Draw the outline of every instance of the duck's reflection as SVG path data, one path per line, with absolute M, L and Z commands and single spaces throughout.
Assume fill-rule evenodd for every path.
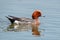
M 38 30 L 38 26 L 40 25 L 32 25 L 32 35 L 40 35 L 40 31 Z
M 30 31 L 28 30 L 32 31 L 32 35 L 40 35 L 40 31 L 38 30 L 38 26 L 40 25 L 29 25 L 25 24 L 27 25 L 22 24 L 16 25 L 18 24 L 11 24 L 11 26 L 10 24 L 8 28 L 7 26 L 7 31 L 16 31 L 14 32 L 23 31 Z
M 23 31 L 30 31 L 28 30 L 32 28 L 28 26 L 30 25 L 18 24 L 20 25 L 15 24 L 11 24 L 11 26 L 10 24 L 8 28 L 7 26 L 7 31 L 16 31 L 14 32 Z

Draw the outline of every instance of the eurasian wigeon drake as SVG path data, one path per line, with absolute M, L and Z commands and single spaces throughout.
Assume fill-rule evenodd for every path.
M 32 15 L 32 19 L 23 17 L 21 18 L 20 18 L 13 16 L 8 15 L 8 17 L 6 16 L 10 21 L 12 25 L 14 23 L 19 24 L 40 24 L 39 19 L 40 16 L 41 18 L 41 14 L 42 15 L 40 10 L 35 10 Z

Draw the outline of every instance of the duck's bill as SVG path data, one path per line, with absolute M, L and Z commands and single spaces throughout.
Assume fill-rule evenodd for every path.
M 42 16 L 40 17 L 44 17 L 46 16 Z

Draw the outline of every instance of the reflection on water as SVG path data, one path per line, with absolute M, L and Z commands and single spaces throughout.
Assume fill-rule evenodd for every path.
M 30 25 L 18 24 L 20 25 L 15 24 L 11 24 L 11 26 L 10 24 L 8 28 L 7 26 L 7 31 L 12 31 L 16 32 L 27 31 L 31 31 L 32 35 L 38 35 L 39 36 L 40 35 L 40 31 L 38 30 L 38 26 L 40 25 Z
M 40 35 L 40 33 L 38 29 L 39 25 L 32 25 L 32 35 Z
M 7 26 L 7 30 L 10 31 L 29 31 L 27 30 L 32 28 L 28 26 L 30 25 L 26 25 L 20 24 L 22 25 L 18 24 L 11 24 L 11 26 L 10 24 L 8 28 Z

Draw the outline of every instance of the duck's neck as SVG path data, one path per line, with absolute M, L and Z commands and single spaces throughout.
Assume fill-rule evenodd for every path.
M 37 19 L 33 19 L 35 20 L 35 24 L 38 25 L 40 24 L 40 22 L 38 18 Z

